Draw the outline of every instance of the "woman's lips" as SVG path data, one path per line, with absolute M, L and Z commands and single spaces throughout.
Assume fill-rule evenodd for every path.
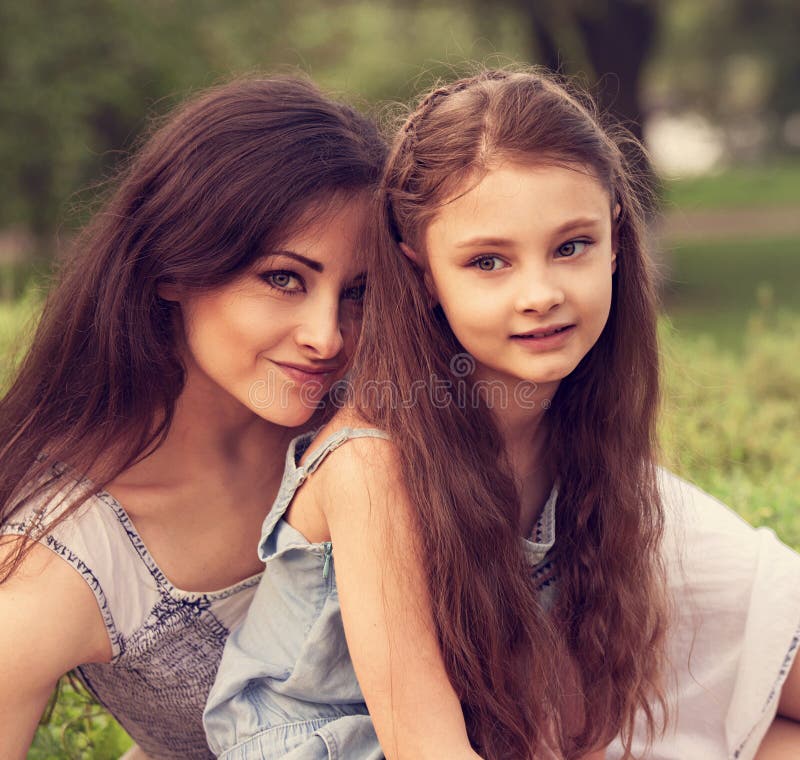
M 285 364 L 279 362 L 275 362 L 288 377 L 298 384 L 303 384 L 313 382 L 320 385 L 324 385 L 329 378 L 338 370 L 339 366 L 321 367 L 304 367 L 300 365 Z

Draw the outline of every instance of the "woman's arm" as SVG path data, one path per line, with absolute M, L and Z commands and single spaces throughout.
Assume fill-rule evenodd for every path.
M 461 704 L 448 679 L 436 637 L 411 510 L 400 476 L 393 444 L 384 440 L 371 438 L 351 441 L 332 454 L 329 465 L 320 469 L 315 498 L 328 523 L 333 547 L 334 567 L 349 651 L 386 760 L 441 760 L 478 760 L 467 736 Z
M 60 676 L 83 662 L 106 661 L 111 657 L 110 644 L 96 600 L 86 583 L 72 567 L 41 545 L 35 545 L 12 577 L 0 585 L 0 683 L 0 756 L 9 760 L 24 760 L 41 715 Z M 0 559 L 4 558 L 21 538 L 0 538 Z

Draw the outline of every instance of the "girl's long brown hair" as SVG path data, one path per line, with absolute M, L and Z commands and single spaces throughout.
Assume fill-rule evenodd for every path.
M 387 149 L 374 124 L 349 106 L 328 99 L 313 84 L 299 77 L 242 78 L 203 92 L 179 108 L 147 141 L 120 176 L 116 190 L 77 241 L 74 257 L 65 264 L 57 285 L 50 293 L 31 346 L 8 393 L 0 402 L 0 521 L 5 521 L 14 505 L 49 486 L 52 460 L 67 462 L 79 472 L 91 471 L 96 491 L 159 445 L 167 434 L 185 378 L 179 351 L 181 323 L 174 303 L 159 298 L 158 289 L 163 282 L 200 290 L 226 284 L 288 236 L 310 208 L 348 194 L 376 188 Z M 8 577 L 19 563 L 26 545 L 22 543 L 0 572 L 0 580 Z M 63 520 L 89 495 L 75 492 Z
M 379 260 L 370 275 L 363 328 L 351 383 L 357 409 L 366 420 L 390 433 L 396 443 L 418 524 L 434 619 L 449 676 L 461 700 L 473 744 L 489 760 L 533 759 L 542 742 L 558 744 L 565 757 L 574 758 L 620 734 L 629 753 L 636 710 L 643 710 L 652 738 L 660 723 L 656 705 L 665 710 L 660 676 L 666 623 L 663 571 L 659 550 L 663 519 L 655 472 L 655 420 L 659 395 L 654 292 L 644 247 L 643 197 L 623 152 L 624 133 L 602 126 L 591 103 L 541 71 L 488 71 L 431 91 L 408 117 L 391 148 L 370 241 Z M 417 392 L 435 380 L 461 381 L 449 365 L 461 349 L 440 308 L 431 309 L 421 273 L 398 249 L 401 240 L 425 256 L 425 231 L 441 205 L 502 160 L 524 165 L 552 164 L 588 170 L 610 191 L 611 207 L 620 206 L 614 228 L 617 256 L 610 316 L 601 337 L 573 373 L 562 381 L 548 412 L 548 453 L 559 488 L 557 511 L 558 602 L 551 616 L 543 612 L 519 547 L 519 498 L 504 459 L 502 438 L 486 406 L 458 402 L 457 396 Z M 391 399 L 379 392 L 396 389 Z

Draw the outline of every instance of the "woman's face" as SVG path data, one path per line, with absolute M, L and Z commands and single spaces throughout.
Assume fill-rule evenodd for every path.
M 572 372 L 599 338 L 609 314 L 616 257 L 612 239 L 612 217 L 608 192 L 592 175 L 580 170 L 548 165 L 526 166 L 505 164 L 488 172 L 477 185 L 443 205 L 426 232 L 426 278 L 461 345 L 475 358 L 477 378 L 489 381 L 534 383 L 546 392 L 554 392 L 561 380 Z
M 228 396 L 265 420 L 290 428 L 306 423 L 329 388 L 342 375 L 358 331 L 365 280 L 354 255 L 367 212 L 366 199 L 358 198 L 334 205 L 306 223 L 274 251 L 268 252 L 244 273 L 226 285 L 204 293 L 189 293 L 178 297 L 182 310 L 186 341 L 187 385 L 201 386 L 208 401 Z

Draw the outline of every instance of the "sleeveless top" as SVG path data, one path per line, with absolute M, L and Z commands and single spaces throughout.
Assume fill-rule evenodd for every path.
M 246 619 L 228 640 L 216 682 L 211 692 L 204 718 L 210 746 L 217 755 L 232 760 L 284 758 L 294 760 L 377 760 L 383 756 L 347 650 L 336 584 L 335 548 L 330 542 L 310 543 L 282 518 L 299 488 L 331 452 L 353 437 L 389 437 L 380 430 L 344 428 L 331 434 L 315 447 L 302 465 L 298 463 L 312 443 L 314 432 L 297 437 L 289 445 L 282 484 L 277 498 L 263 525 L 258 554 L 267 566 Z M 543 593 L 546 605 L 554 587 L 555 567 L 546 557 L 554 541 L 556 492 L 554 488 L 537 522 L 531 541 L 520 539 L 531 569 L 531 577 Z
M 73 567 L 82 576 L 96 597 L 111 644 L 112 658 L 108 664 L 86 664 L 77 668 L 77 675 L 94 697 L 110 711 L 151 760 L 177 760 L 213 758 L 206 741 L 202 723 L 202 712 L 231 627 L 243 618 L 261 575 L 254 576 L 225 589 L 209 592 L 187 592 L 172 585 L 155 563 L 122 506 L 109 494 L 100 490 L 39 541 Z M 61 498 L 77 480 L 63 464 L 54 464 L 50 472 L 56 479 L 56 489 L 19 507 L 0 528 L 0 533 L 22 535 L 30 525 L 56 518 L 64 508 Z M 87 485 L 86 478 L 76 482 Z
M 659 488 L 664 506 L 665 530 L 662 547 L 672 614 L 667 635 L 667 700 L 671 714 L 667 730 L 648 747 L 645 714 L 637 715 L 632 749 L 635 756 L 662 760 L 752 760 L 775 715 L 782 686 L 800 648 L 800 556 L 779 541 L 769 528 L 754 529 L 719 501 L 665 470 L 659 471 Z M 211 748 L 226 760 L 272 760 L 378 760 L 383 757 L 349 658 L 339 609 L 335 571 L 335 549 L 330 542 L 311 544 L 282 518 L 299 487 L 331 451 L 352 437 L 387 437 L 380 430 L 338 430 L 312 450 L 303 466 L 298 463 L 312 442 L 312 434 L 300 436 L 289 447 L 281 490 L 264 524 L 258 552 L 267 565 L 246 621 L 230 636 L 204 718 Z M 555 540 L 555 488 L 540 517 L 530 542 L 521 538 L 545 607 L 552 603 L 558 584 L 556 562 L 547 556 Z M 607 760 L 620 760 L 625 755 L 619 737 L 606 749 Z

